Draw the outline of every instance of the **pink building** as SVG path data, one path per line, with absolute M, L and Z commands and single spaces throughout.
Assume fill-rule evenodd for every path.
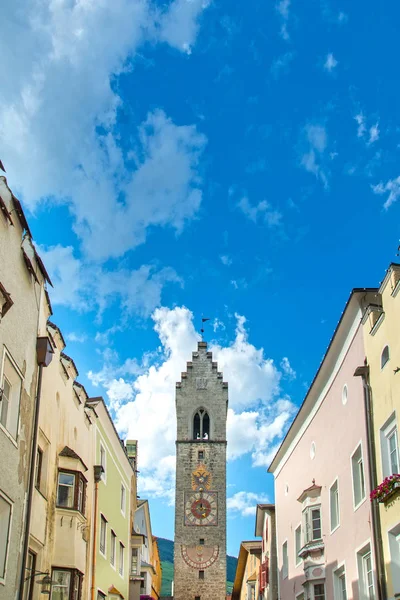
M 278 591 L 280 600 L 371 600 L 378 598 L 374 548 L 373 521 L 371 512 L 369 467 L 362 378 L 353 375 L 358 367 L 364 365 L 365 356 L 361 320 L 364 308 L 374 301 L 376 290 L 353 290 L 323 360 L 295 420 L 268 470 L 275 476 L 275 501 L 277 537 Z

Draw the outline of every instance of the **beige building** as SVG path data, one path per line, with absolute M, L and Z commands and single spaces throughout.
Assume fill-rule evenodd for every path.
M 241 544 L 238 559 L 237 566 L 231 599 L 234 600 L 258 600 L 260 592 L 260 586 L 259 575 L 261 562 L 262 548 L 262 541 L 243 541 Z
M 77 381 L 78 372 L 73 360 L 64 353 L 65 344 L 61 331 L 52 321 L 45 321 L 46 313 L 41 323 L 42 333 L 46 331 L 51 341 L 54 352 L 53 359 L 43 376 L 38 436 L 36 453 L 35 484 L 32 507 L 27 568 L 39 572 L 48 572 L 52 579 L 52 598 L 72 597 L 77 600 L 89 597 L 91 560 L 90 542 L 93 490 L 93 447 L 90 441 L 93 434 L 93 414 L 85 405 L 88 397 L 84 388 Z M 24 598 L 28 600 L 40 600 L 42 589 L 39 576 L 27 581 Z
M 373 502 L 378 503 L 381 526 L 384 565 L 387 583 L 387 597 L 391 600 L 400 595 L 400 463 L 398 434 L 400 423 L 400 265 L 392 263 L 387 271 L 375 300 L 368 305 L 363 317 L 365 348 L 369 370 L 369 389 L 372 393 L 373 419 L 373 434 L 376 452 L 376 482 L 378 487 L 372 492 Z
M 21 575 L 21 556 L 24 543 L 24 526 L 25 508 L 28 494 L 33 425 L 35 413 L 38 374 L 37 357 L 36 351 L 40 306 L 45 304 L 51 312 L 45 287 L 46 282 L 51 282 L 33 245 L 30 231 L 20 204 L 9 188 L 5 177 L 0 177 L 0 454 L 2 458 L 0 473 L 0 600 L 11 600 L 15 598 Z

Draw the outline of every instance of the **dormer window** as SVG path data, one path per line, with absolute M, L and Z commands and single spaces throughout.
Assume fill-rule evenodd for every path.
M 196 413 L 193 420 L 193 439 L 201 440 L 205 440 L 209 439 L 210 435 L 210 419 L 208 413 L 203 409 L 199 409 Z
M 390 356 L 389 351 L 389 347 L 390 346 L 386 345 L 383 350 L 381 356 L 381 369 L 383 369 L 386 364 L 389 360 Z

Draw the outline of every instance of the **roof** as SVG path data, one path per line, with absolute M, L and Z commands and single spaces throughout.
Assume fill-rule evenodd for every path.
M 108 593 L 111 594 L 118 595 L 123 599 L 124 597 L 120 591 L 113 585 L 109 588 Z
M 275 504 L 257 504 L 256 510 L 255 531 L 256 536 L 263 536 L 263 516 L 264 512 L 271 513 L 275 512 Z
M 261 553 L 262 548 L 262 544 L 261 540 L 252 540 L 250 541 L 245 541 L 241 542 L 237 564 L 236 572 L 232 592 L 232 600 L 239 600 L 246 566 L 247 558 L 249 554 L 252 550 L 257 550 Z
M 60 337 L 62 342 L 64 345 L 65 348 L 66 344 L 61 331 L 57 325 L 53 322 L 49 320 L 47 322 L 47 326 L 48 326 L 56 331 Z
M 247 582 L 257 581 L 257 576 L 256 569 L 252 574 L 247 580 Z
M 58 455 L 78 460 L 81 462 L 87 472 L 88 468 L 87 467 L 81 458 L 74 450 L 67 446 L 65 446 Z
M 339 356 L 342 341 L 340 337 L 346 337 L 350 326 L 359 310 L 361 305 L 367 306 L 370 302 L 365 297 L 370 294 L 378 294 L 378 288 L 354 288 L 351 292 L 323 358 L 298 412 L 272 461 L 267 471 L 273 474 L 299 432 L 302 424 L 307 418 L 319 397 L 321 392 L 324 388 L 324 379 L 331 370 L 328 364 L 328 358 L 336 352 Z
M 313 492 L 320 494 L 322 487 L 315 484 L 315 480 L 313 478 L 313 482 L 312 485 L 304 490 L 303 491 L 297 500 L 302 503 L 304 499 L 308 496 L 314 496 Z
M 79 374 L 79 372 L 73 359 L 69 356 L 63 352 L 60 353 L 61 358 L 62 358 L 68 362 L 70 362 L 74 368 L 78 376 Z

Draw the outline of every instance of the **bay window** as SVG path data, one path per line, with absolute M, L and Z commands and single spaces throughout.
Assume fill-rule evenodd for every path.
M 320 507 L 310 507 L 303 510 L 304 528 L 304 543 L 306 544 L 313 541 L 320 540 L 322 537 L 321 522 L 321 512 Z
M 86 481 L 82 473 L 78 472 L 64 470 L 60 470 L 58 474 L 57 506 L 59 507 L 73 509 L 77 510 L 83 514 L 85 509 L 85 503 Z
M 76 569 L 53 568 L 52 573 L 51 600 L 81 600 L 82 588 L 82 579 L 83 575 Z

